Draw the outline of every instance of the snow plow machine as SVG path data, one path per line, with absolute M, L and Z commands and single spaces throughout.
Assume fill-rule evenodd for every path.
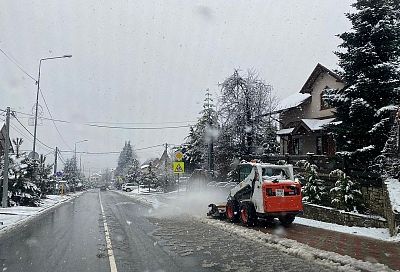
M 240 221 L 243 225 L 252 226 L 256 224 L 259 218 L 261 218 L 272 221 L 274 218 L 278 218 L 282 225 L 289 226 L 294 220 L 296 215 L 303 213 L 302 197 L 301 190 L 301 184 L 293 178 L 293 165 L 279 165 L 249 162 L 243 162 L 238 165 L 237 172 L 237 180 L 238 184 L 230 190 L 226 203 L 214 204 L 209 205 L 209 211 L 206 215 L 216 218 L 225 218 L 232 222 L 236 222 Z

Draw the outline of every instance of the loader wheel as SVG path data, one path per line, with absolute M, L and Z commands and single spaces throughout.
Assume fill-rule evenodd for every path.
M 127 187 L 126 192 L 131 192 L 132 191 L 129 187 L 128 189 Z
M 253 226 L 255 225 L 257 220 L 256 215 L 256 213 L 254 207 L 251 203 L 243 203 L 240 209 L 240 220 L 243 225 L 248 226 Z
M 287 227 L 294 221 L 295 217 L 294 215 L 288 215 L 280 217 L 279 216 L 279 220 L 283 226 Z
M 231 222 L 237 222 L 239 217 L 239 211 L 237 203 L 235 201 L 229 200 L 226 205 L 226 218 Z

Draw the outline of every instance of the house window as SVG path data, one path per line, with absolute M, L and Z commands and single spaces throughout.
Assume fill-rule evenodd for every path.
M 324 95 L 328 94 L 328 92 L 332 89 L 328 86 L 326 86 L 322 91 L 320 97 L 320 102 L 321 106 L 320 109 L 323 110 L 332 108 L 332 107 L 328 102 L 326 98 L 324 98 Z
M 293 141 L 293 151 L 294 155 L 300 155 L 302 151 L 302 143 L 301 138 L 294 138 Z
M 322 155 L 323 153 L 323 147 L 322 136 L 317 136 L 316 139 L 316 154 L 318 155 Z

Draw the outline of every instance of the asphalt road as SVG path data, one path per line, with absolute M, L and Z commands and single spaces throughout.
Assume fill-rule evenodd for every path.
M 267 246 L 261 246 L 245 239 L 228 234 L 214 227 L 185 216 L 175 217 L 160 214 L 155 210 L 144 206 L 125 196 L 112 191 L 100 192 L 106 220 L 110 233 L 113 254 L 118 272 L 127 271 L 327 271 L 326 267 L 279 252 Z M 110 260 L 104 232 L 104 225 L 98 191 L 92 191 L 62 205 L 46 215 L 15 231 L 0 238 L 0 263 L 4 271 L 110 271 Z

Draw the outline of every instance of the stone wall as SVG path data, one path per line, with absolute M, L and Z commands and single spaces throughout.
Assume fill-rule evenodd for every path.
M 301 217 L 312 219 L 320 221 L 342 225 L 351 226 L 367 227 L 382 228 L 387 228 L 388 226 L 386 219 L 378 216 L 373 216 L 357 214 L 343 211 L 328 207 L 325 207 L 313 204 L 308 203 L 304 203 L 304 213 Z
M 364 202 L 367 208 L 370 212 L 371 213 L 381 216 L 385 217 L 385 208 L 386 196 L 385 196 L 383 187 L 372 186 L 368 186 L 368 187 L 363 186 L 361 189 L 362 194 Z
M 384 184 L 384 188 L 383 193 L 384 191 L 385 204 L 384 202 L 385 218 L 387 219 L 389 231 L 391 235 L 391 236 L 395 236 L 399 234 L 400 234 L 400 215 L 399 213 L 395 213 L 392 208 L 386 184 Z

